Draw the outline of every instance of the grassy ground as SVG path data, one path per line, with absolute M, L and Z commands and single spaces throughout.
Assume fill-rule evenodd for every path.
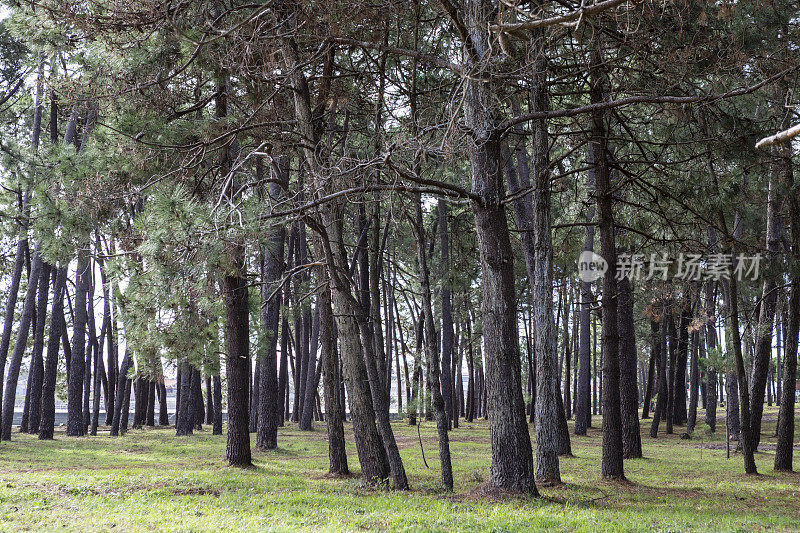
M 434 423 L 425 422 L 420 432 L 429 468 L 424 465 L 416 430 L 401 423 L 394 424 L 413 491 L 402 493 L 363 487 L 358 477 L 335 479 L 327 478 L 327 448 L 324 425 L 312 433 L 300 433 L 294 425 L 280 429 L 278 451 L 254 453 L 255 469 L 230 469 L 224 463 L 225 437 L 212 437 L 207 430 L 190 437 L 175 438 L 173 429 L 138 430 L 121 437 L 68 438 L 59 433 L 54 441 L 45 442 L 14 433 L 13 441 L 0 444 L 0 530 L 165 530 L 169 531 L 367 529 L 518 531 L 535 529 L 580 531 L 659 530 L 800 530 L 800 475 L 772 473 L 774 439 L 770 437 L 756 459 L 761 476 L 744 476 L 740 454 L 726 459 L 724 441 L 699 434 L 692 440 L 680 440 L 681 427 L 672 435 L 653 440 L 648 437 L 649 421 L 642 425 L 645 459 L 625 461 L 629 483 L 605 482 L 599 478 L 601 433 L 595 428 L 585 437 L 571 437 L 575 457 L 561 459 L 563 486 L 540 488 L 542 498 L 486 497 L 478 489 L 488 478 L 490 461 L 489 434 L 483 420 L 451 432 L 456 494 L 443 494 L 438 488 L 438 466 Z M 774 433 L 775 409 L 767 409 L 764 436 Z M 352 440 L 349 446 L 351 470 L 359 471 Z

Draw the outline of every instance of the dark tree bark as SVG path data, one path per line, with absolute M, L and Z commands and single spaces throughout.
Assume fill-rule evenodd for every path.
M 202 390 L 202 376 L 199 368 L 194 368 L 192 373 L 191 394 L 193 395 L 194 401 L 192 412 L 192 418 L 195 430 L 202 430 L 202 425 L 205 412 Z
M 684 304 L 681 314 L 678 336 L 676 363 L 674 374 L 673 391 L 673 401 L 672 405 L 673 415 L 673 423 L 676 425 L 684 425 L 687 420 L 687 411 L 686 370 L 688 360 L 689 338 L 688 328 L 691 322 L 693 312 L 691 305 L 691 299 L 687 296 L 684 300 Z
M 464 110 L 466 126 L 471 130 L 469 153 L 472 173 L 471 182 L 472 193 L 476 195 L 471 201 L 476 228 L 483 283 L 482 313 L 486 367 L 487 406 L 491 438 L 492 458 L 490 483 L 494 488 L 539 495 L 534 480 L 534 466 L 530 437 L 527 426 L 522 391 L 513 258 L 504 203 L 503 168 L 499 136 L 492 126 L 498 122 L 493 112 L 493 97 L 484 83 L 476 80 L 464 80 Z M 476 38 L 472 43 L 480 55 L 486 49 L 486 42 Z M 471 5 L 482 15 L 483 2 L 471 1 Z
M 718 401 L 717 392 L 717 371 L 713 368 L 709 368 L 707 372 L 707 396 L 705 404 L 706 409 L 705 420 L 713 434 L 716 429 L 716 414 Z M 713 281 L 708 281 L 706 285 L 705 307 L 707 316 L 711 317 L 715 317 L 715 286 Z M 710 319 L 706 326 L 705 334 L 707 350 L 713 350 L 717 345 L 715 321 Z
M 366 359 L 362 353 L 361 339 L 356 321 L 356 304 L 349 279 L 344 276 L 350 270 L 344 251 L 341 210 L 335 201 L 324 207 L 322 213 L 322 227 L 319 236 L 323 242 L 326 265 L 332 288 L 334 311 L 341 348 L 345 381 L 351 409 L 354 437 L 364 480 L 369 484 L 387 478 L 390 469 L 389 462 L 382 438 L 376 426 L 376 417 Z M 300 64 L 296 43 L 290 39 L 286 39 L 282 47 L 287 66 L 292 73 L 290 79 L 294 94 L 294 108 L 299 130 L 304 139 L 317 139 L 314 129 L 308 83 L 302 70 L 296 67 Z M 304 146 L 304 158 L 313 176 L 318 167 L 317 157 L 313 148 L 307 142 Z M 396 489 L 408 488 L 404 470 L 396 470 L 392 471 Z
M 756 474 L 757 470 L 753 455 L 751 426 L 750 403 L 746 371 L 741 346 L 738 311 L 738 282 L 735 275 L 729 279 L 727 293 L 728 301 L 726 306 L 730 313 L 730 326 L 731 340 L 736 367 L 736 375 L 738 379 L 739 390 L 741 443 L 746 474 Z
M 321 364 L 323 368 L 323 382 L 325 402 L 325 417 L 327 424 L 329 459 L 330 464 L 329 473 L 337 475 L 349 475 L 343 425 L 344 417 L 344 412 L 339 394 L 339 363 L 333 331 L 334 325 L 331 303 L 330 288 L 324 284 L 318 292 L 319 296 L 318 305 L 320 320 L 320 332 Z M 322 278 L 325 273 L 319 273 Z
M 313 429 L 312 423 L 313 419 L 315 400 L 317 393 L 317 355 L 319 339 L 319 310 L 315 309 L 311 325 L 311 341 L 306 362 L 306 380 L 303 392 L 304 396 L 302 400 L 303 406 L 299 423 L 298 429 L 308 431 Z
M 448 435 L 449 425 L 449 420 L 440 384 L 440 365 L 432 306 L 429 274 L 425 249 L 426 237 L 423 222 L 422 197 L 418 193 L 415 197 L 415 231 L 417 242 L 417 261 L 423 304 L 423 317 L 425 333 L 425 344 L 430 375 L 433 410 L 436 418 L 442 481 L 443 488 L 448 491 L 453 491 L 453 478 Z
M 260 449 L 273 449 L 277 447 L 277 432 L 283 405 L 281 399 L 278 372 L 277 348 L 282 291 L 274 285 L 279 281 L 283 271 L 284 261 L 284 243 L 286 239 L 286 231 L 284 225 L 280 224 L 270 231 L 266 245 L 262 247 L 261 266 L 262 288 L 261 327 L 265 338 L 261 360 L 260 388 L 258 422 L 256 444 Z M 282 199 L 284 190 L 288 186 L 289 176 L 289 160 L 285 155 L 274 158 L 271 168 L 272 181 L 269 186 L 266 200 L 271 206 Z
M 73 326 L 73 334 L 70 365 L 70 372 L 68 386 L 68 405 L 67 436 L 84 436 L 85 430 L 82 407 L 85 367 L 86 330 L 87 314 L 87 293 L 90 282 L 89 278 L 91 274 L 89 266 L 89 261 L 86 252 L 82 250 L 78 253 L 77 280 L 75 294 L 75 316 Z
M 450 276 L 450 250 L 448 225 L 447 202 L 440 198 L 438 205 L 440 248 L 442 273 L 441 278 L 442 283 L 440 292 L 442 321 L 441 348 L 441 380 L 442 386 L 441 391 L 444 401 L 444 406 L 449 422 L 457 426 L 457 416 L 454 409 L 453 400 L 453 379 L 452 366 L 454 337 L 451 301 Z
M 283 268 L 285 230 L 283 226 L 279 226 L 272 230 L 267 244 L 262 251 L 261 273 L 262 277 L 262 291 L 261 324 L 266 339 L 262 356 L 262 371 L 260 375 L 259 420 L 257 431 L 257 447 L 265 449 L 277 448 L 277 432 L 282 406 L 277 370 L 277 346 L 281 295 L 280 291 L 272 287 L 280 278 Z M 279 181 L 270 184 L 268 202 L 279 201 L 282 189 L 288 182 L 288 160 L 284 157 L 280 157 L 273 163 L 272 176 Z M 266 301 L 274 289 L 272 300 Z M 282 368 L 284 367 L 285 353 L 283 353 Z
M 39 440 L 47 440 L 53 438 L 55 416 L 55 392 L 61 331 L 64 326 L 63 303 L 67 277 L 67 267 L 62 267 L 57 270 L 54 284 L 52 309 L 50 317 L 50 327 L 42 387 L 41 404 L 41 418 L 39 430 Z
M 125 381 L 124 398 L 121 407 L 121 417 L 119 430 L 119 434 L 123 435 L 127 432 L 129 419 L 131 390 L 133 382 L 133 378 L 127 378 Z M 132 367 L 132 358 L 129 362 L 129 367 Z
M 773 338 L 772 334 L 778 296 L 777 283 L 774 274 L 767 272 L 764 279 L 758 322 L 755 356 L 752 361 L 752 379 L 750 394 L 751 400 L 752 450 L 756 451 L 760 443 L 765 391 L 771 366 Z M 768 260 L 772 259 L 780 252 L 782 233 L 780 212 L 782 208 L 783 198 L 774 174 L 778 174 L 780 180 L 786 180 L 780 176 L 792 172 L 791 159 L 776 157 L 773 163 L 768 186 L 766 244 Z
M 184 436 L 193 434 L 193 409 L 194 397 L 191 393 L 191 378 L 193 371 L 191 365 L 186 361 L 181 361 L 180 366 L 179 394 L 176 411 L 176 436 Z
M 800 206 L 796 195 L 791 162 L 784 173 L 786 190 L 790 192 L 787 196 L 791 233 L 791 254 L 793 267 L 790 272 L 791 288 L 788 306 L 788 317 L 783 360 L 782 375 L 783 381 L 781 386 L 780 403 L 777 426 L 777 440 L 774 464 L 775 471 L 791 471 L 793 458 L 796 381 L 797 365 L 798 334 L 800 330 L 800 275 L 796 266 L 800 251 Z M 790 148 L 784 147 L 781 155 L 787 158 L 791 155 Z
M 245 269 L 245 254 L 244 245 L 239 242 L 233 242 L 227 247 L 231 268 L 223 275 L 222 290 L 226 308 L 225 333 L 227 345 L 227 355 L 226 362 L 228 389 L 228 417 L 226 459 L 231 466 L 247 467 L 251 466 L 251 457 L 249 431 L 249 387 L 250 383 L 249 366 L 249 329 L 248 284 Z M 221 118 L 227 117 L 227 98 L 230 82 L 225 78 L 219 82 L 220 91 L 216 99 L 216 117 Z M 239 176 L 235 172 L 230 178 L 225 194 L 233 205 L 238 201 L 240 182 Z M 224 177 L 231 171 L 232 149 L 225 148 L 222 155 L 221 170 Z
M 699 332 L 695 331 L 692 336 L 691 360 L 690 365 L 690 390 L 689 409 L 686 432 L 691 435 L 696 427 L 698 402 L 700 394 L 700 368 L 699 364 L 700 342 L 700 337 Z
M 655 439 L 658 435 L 658 430 L 667 397 L 666 391 L 667 387 L 667 383 L 666 360 L 667 356 L 666 349 L 666 314 L 662 314 L 660 321 L 651 319 L 651 333 L 653 357 L 658 368 L 657 385 L 656 391 L 657 399 L 651 424 L 650 437 Z
M 586 435 L 587 428 L 591 425 L 590 400 L 591 372 L 591 309 L 594 299 L 590 282 L 581 281 L 580 288 L 581 300 L 578 365 L 578 387 L 576 393 L 577 399 L 574 430 L 576 435 Z M 595 173 L 593 144 L 589 143 L 587 162 L 590 168 L 587 172 L 587 186 L 588 200 L 586 210 L 586 224 L 583 251 L 594 251 L 594 239 L 595 229 L 593 224 L 594 214 L 594 199 Z
M 30 399 L 28 433 L 38 434 L 41 417 L 41 401 L 43 388 L 44 370 L 43 354 L 44 346 L 45 323 L 47 316 L 47 307 L 49 294 L 50 278 L 52 266 L 45 262 L 43 264 L 38 285 L 38 292 L 36 312 L 36 323 L 34 329 L 34 339 L 28 387 L 30 391 Z
M 110 434 L 112 436 L 117 436 L 123 431 L 121 424 L 123 419 L 126 400 L 126 389 L 130 380 L 127 375 L 132 365 L 132 360 L 126 348 L 117 377 L 117 385 L 116 389 L 118 392 L 115 396 L 114 412 Z
M 35 312 L 39 279 L 42 271 L 43 265 L 38 246 L 33 255 L 32 263 L 18 331 L 13 353 L 9 363 L 4 392 L 2 415 L 2 431 L 1 440 L 7 441 L 11 440 L 11 431 L 15 406 L 18 379 L 21 365 Z
M 625 459 L 638 458 L 642 457 L 641 435 L 638 416 L 637 354 L 635 332 L 633 291 L 630 281 L 627 277 L 623 277 L 618 284 L 618 313 L 617 322 L 620 338 L 620 405 L 622 420 L 623 444 L 623 455 Z
M 602 399 L 603 419 L 602 474 L 603 478 L 615 478 L 624 479 L 622 425 L 620 405 L 620 380 L 619 335 L 617 327 L 618 306 L 617 297 L 616 267 L 617 263 L 614 229 L 613 206 L 613 192 L 611 187 L 608 154 L 607 117 L 605 112 L 593 112 L 592 117 L 592 140 L 594 144 L 598 215 L 598 222 L 602 254 L 608 264 L 608 269 L 603 278 L 602 310 L 603 386 Z M 590 72 L 590 96 L 592 103 L 603 102 L 606 92 L 604 70 L 599 39 L 592 53 Z

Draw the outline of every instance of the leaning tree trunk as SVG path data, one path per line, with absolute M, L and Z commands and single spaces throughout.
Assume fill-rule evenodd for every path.
M 739 388 L 739 398 L 741 441 L 742 450 L 745 466 L 746 474 L 757 474 L 752 443 L 750 403 L 746 371 L 741 346 L 738 311 L 738 281 L 735 275 L 728 280 L 728 297 L 727 308 L 730 314 L 730 330 Z
M 335 200 L 322 208 L 322 226 L 318 235 L 323 242 L 327 270 L 331 282 L 334 311 L 341 348 L 344 376 L 351 408 L 354 438 L 364 481 L 370 484 L 387 478 L 390 469 L 388 458 L 376 426 L 376 415 L 372 399 L 365 360 L 363 356 L 359 331 L 355 320 L 350 280 L 344 279 L 349 271 L 346 257 L 343 257 L 344 243 L 342 239 L 341 212 Z M 291 73 L 290 80 L 293 90 L 293 100 L 298 129 L 303 137 L 312 141 L 317 139 L 313 122 L 308 83 L 302 70 L 298 68 L 300 61 L 296 43 L 291 39 L 286 39 L 283 44 L 284 59 Z M 305 162 L 316 181 L 319 167 L 315 151 L 309 143 L 305 143 L 303 153 Z M 321 191 L 323 183 L 315 183 Z
M 18 380 L 20 369 L 35 311 L 38 286 L 43 264 L 38 245 L 33 256 L 23 308 L 16 342 L 9 364 L 4 392 L 2 415 L 2 432 L 0 440 L 11 441 L 11 432 L 15 407 Z

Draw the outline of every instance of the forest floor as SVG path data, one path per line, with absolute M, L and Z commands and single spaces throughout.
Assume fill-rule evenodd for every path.
M 440 491 L 435 423 L 424 421 L 420 433 L 429 469 L 424 464 L 416 429 L 398 421 L 394 424 L 412 491 L 398 492 L 364 487 L 357 476 L 337 480 L 326 476 L 328 463 L 325 425 L 317 423 L 315 433 L 299 432 L 293 423 L 279 431 L 279 449 L 268 453 L 254 451 L 254 469 L 230 469 L 225 462 L 225 436 L 212 436 L 208 428 L 189 437 L 176 437 L 170 428 L 134 430 L 122 438 L 100 437 L 69 438 L 58 432 L 54 441 L 39 441 L 34 437 L 14 433 L 12 442 L 0 442 L 0 530 L 136 530 L 167 531 L 371 529 L 511 531 L 538 530 L 598 531 L 643 530 L 800 530 L 800 475 L 772 472 L 775 408 L 767 408 L 763 450 L 755 457 L 761 476 L 744 476 L 741 454 L 726 459 L 723 417 L 713 438 L 700 427 L 692 440 L 682 440 L 683 427 L 665 436 L 663 423 L 659 439 L 648 437 L 650 420 L 642 421 L 644 459 L 625 461 L 628 482 L 608 482 L 600 479 L 601 417 L 594 417 L 594 427 L 585 438 L 572 436 L 573 457 L 561 459 L 562 486 L 540 488 L 541 498 L 487 496 L 479 489 L 488 480 L 491 457 L 487 422 L 464 423 L 450 434 L 456 491 L 453 495 Z M 347 425 L 350 469 L 358 472 L 358 463 Z

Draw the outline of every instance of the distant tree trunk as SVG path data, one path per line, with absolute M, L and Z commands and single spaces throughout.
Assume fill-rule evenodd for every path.
M 120 426 L 122 419 L 123 406 L 125 399 L 125 390 L 128 380 L 127 375 L 132 363 L 129 353 L 126 349 L 117 378 L 118 382 L 117 384 L 113 417 L 110 436 L 118 436 L 120 433 Z
M 716 413 L 718 401 L 717 392 L 717 371 L 714 367 L 707 370 L 707 396 L 705 404 L 706 409 L 705 420 L 712 434 L 716 429 Z M 708 317 L 715 317 L 715 287 L 713 281 L 708 281 L 706 285 L 706 290 L 705 311 Z M 716 330 L 714 320 L 709 320 L 706 326 L 705 334 L 706 340 L 706 347 L 709 351 L 717 347 Z
M 170 425 L 167 400 L 167 395 L 163 373 L 162 371 L 157 384 L 159 401 L 159 426 L 166 426 Z
M 192 417 L 194 398 L 191 394 L 191 384 L 192 368 L 189 362 L 184 360 L 180 364 L 179 373 L 180 371 L 179 390 L 176 413 L 176 436 L 184 436 L 193 434 L 193 417 Z
M 122 435 L 127 432 L 129 419 L 131 390 L 133 382 L 133 378 L 127 378 L 125 382 L 124 397 L 121 408 L 121 418 L 119 432 Z M 129 367 L 132 366 L 132 358 L 129 362 Z
M 651 318 L 651 336 L 652 342 L 653 358 L 658 366 L 657 389 L 656 388 L 657 400 L 653 415 L 650 432 L 650 437 L 655 439 L 658 435 L 658 430 L 667 397 L 667 382 L 666 361 L 667 357 L 666 342 L 667 318 L 665 313 L 666 309 L 663 309 L 659 322 Z
M 192 419 L 193 417 L 194 428 L 197 430 L 202 430 L 202 425 L 205 412 L 204 403 L 202 392 L 202 376 L 199 368 L 193 368 L 191 390 L 191 392 L 194 398 L 193 412 Z
M 656 366 L 656 359 L 655 345 L 651 342 L 651 350 L 646 377 L 646 381 L 641 418 L 644 420 L 650 418 L 650 410 L 652 401 L 655 378 Z
M 301 413 L 299 429 L 307 431 L 313 429 L 312 423 L 313 419 L 315 400 L 317 393 L 317 355 L 319 340 L 319 310 L 315 309 L 311 323 L 311 341 L 306 364 L 306 381 L 304 389 L 303 407 Z
M 700 339 L 699 332 L 695 331 L 693 335 L 690 369 L 690 389 L 689 410 L 686 431 L 688 435 L 693 433 L 696 425 L 699 394 L 700 382 L 699 354 L 700 350 Z
M 67 267 L 62 267 L 57 270 L 53 290 L 53 300 L 50 318 L 50 327 L 43 379 L 41 401 L 41 418 L 39 430 L 39 440 L 48 440 L 53 438 L 55 415 L 55 392 L 57 376 L 58 359 L 61 331 L 65 326 L 63 312 L 63 303 L 67 277 Z

